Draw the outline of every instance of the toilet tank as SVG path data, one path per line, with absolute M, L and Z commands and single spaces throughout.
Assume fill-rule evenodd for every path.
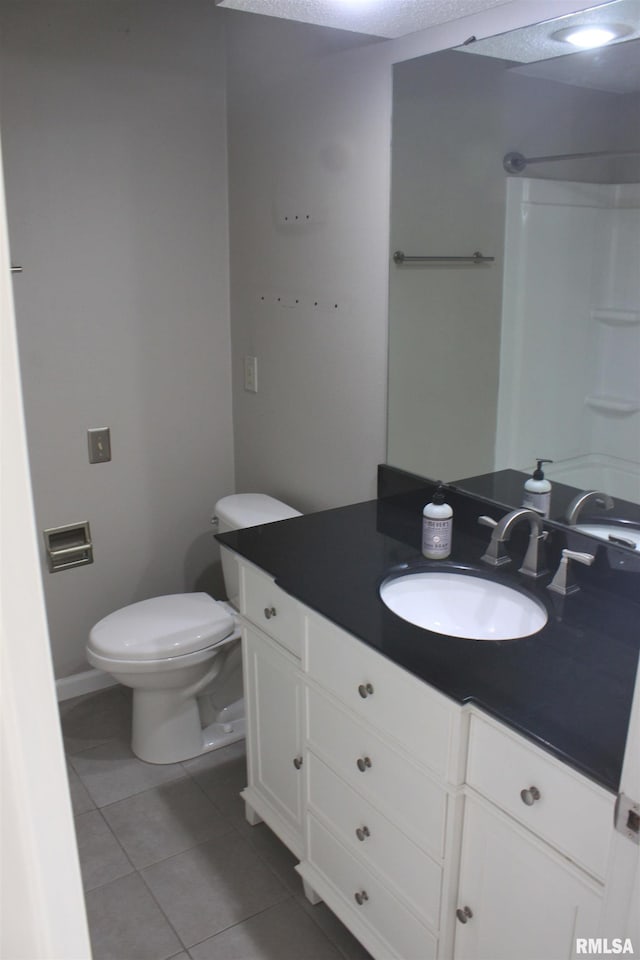
M 300 512 L 280 501 L 267 495 L 246 493 L 227 496 L 217 502 L 214 515 L 217 519 L 217 532 L 222 533 L 294 517 L 301 516 Z M 226 593 L 229 601 L 237 610 L 239 606 L 239 581 L 237 560 L 235 554 L 220 543 L 221 560 Z

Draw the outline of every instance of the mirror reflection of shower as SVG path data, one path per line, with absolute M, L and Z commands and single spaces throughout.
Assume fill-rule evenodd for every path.
M 637 501 L 640 488 L 640 430 L 638 423 L 640 401 L 640 183 L 595 184 L 527 179 L 507 180 L 506 235 L 504 266 L 500 380 L 496 448 L 496 469 L 529 462 L 531 443 L 555 461 L 546 468 L 549 477 L 583 489 L 606 490 L 611 496 Z
M 461 255 L 477 250 L 496 259 L 489 263 L 393 262 L 390 269 L 389 386 L 388 462 L 420 474 L 455 480 L 509 467 L 529 472 L 536 455 L 552 458 L 548 476 L 580 489 L 599 489 L 640 504 L 640 39 L 639 25 L 631 37 L 601 51 L 561 56 L 557 46 L 539 60 L 529 28 L 395 65 L 394 76 L 391 249 L 419 255 Z M 621 22 L 630 8 L 639 19 L 640 3 L 623 1 L 607 5 Z M 504 155 L 510 155 L 511 171 L 503 168 Z M 548 34 L 549 23 L 532 28 Z

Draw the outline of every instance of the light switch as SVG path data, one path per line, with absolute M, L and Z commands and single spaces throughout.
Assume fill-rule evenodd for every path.
M 256 393 L 258 392 L 258 380 L 257 357 L 248 355 L 244 357 L 244 387 L 245 391 Z
M 111 461 L 110 432 L 110 428 L 88 429 L 89 463 L 99 463 Z

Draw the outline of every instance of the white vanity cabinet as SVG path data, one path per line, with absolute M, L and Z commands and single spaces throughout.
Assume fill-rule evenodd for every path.
M 511 960 L 516 956 L 522 960 L 569 960 L 576 955 L 576 938 L 597 937 L 615 798 L 502 726 L 475 713 L 471 716 L 465 805 L 454 953 L 455 960 Z
M 426 959 L 438 957 L 442 920 L 451 879 L 447 857 L 455 808 L 459 803 L 461 710 L 457 705 L 319 616 L 307 614 L 303 663 L 306 680 L 306 859 L 298 866 L 307 887 L 321 897 L 377 958 Z
M 299 653 L 302 645 L 303 620 L 300 605 L 285 594 L 264 574 L 247 564 L 240 564 L 241 608 L 245 621 L 242 633 L 244 681 L 247 731 L 248 785 L 242 794 L 249 823 L 256 823 L 263 819 L 298 858 L 304 855 L 302 823 L 303 803 L 303 732 L 302 717 L 303 687 L 301 682 Z
M 459 705 L 280 590 L 267 575 L 240 560 L 249 785 L 243 793 L 250 821 L 264 820 L 301 861 L 298 867 L 310 900 L 324 900 L 377 960 L 570 960 L 576 953 L 576 940 L 602 937 L 602 912 L 613 831 L 615 797 L 475 707 Z

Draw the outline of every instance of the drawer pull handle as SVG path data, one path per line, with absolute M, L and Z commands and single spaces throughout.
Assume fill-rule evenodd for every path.
M 369 757 L 365 757 L 357 759 L 357 765 L 358 769 L 362 772 L 366 772 L 366 770 L 372 767 L 372 762 Z
M 300 756 L 293 758 L 293 763 L 294 767 L 298 770 L 300 770 L 303 764 L 303 758 Z
M 355 830 L 356 835 L 359 841 L 363 841 L 370 836 L 370 832 L 369 827 L 365 826 Z
M 531 807 L 541 796 L 540 792 L 537 787 L 531 786 L 530 788 L 524 789 L 520 792 L 520 796 L 524 804 Z
M 276 616 L 277 611 L 275 607 L 271 606 L 264 609 L 264 614 L 266 619 L 268 620 Z
M 354 897 L 358 905 L 363 905 L 365 901 L 368 901 L 368 895 L 366 891 L 362 890 L 354 894 Z
M 466 924 L 473 916 L 471 909 L 467 905 L 463 908 L 458 908 L 456 911 L 456 916 L 460 923 Z
M 358 691 L 363 700 L 374 693 L 374 689 L 371 683 L 365 684 L 359 684 Z

